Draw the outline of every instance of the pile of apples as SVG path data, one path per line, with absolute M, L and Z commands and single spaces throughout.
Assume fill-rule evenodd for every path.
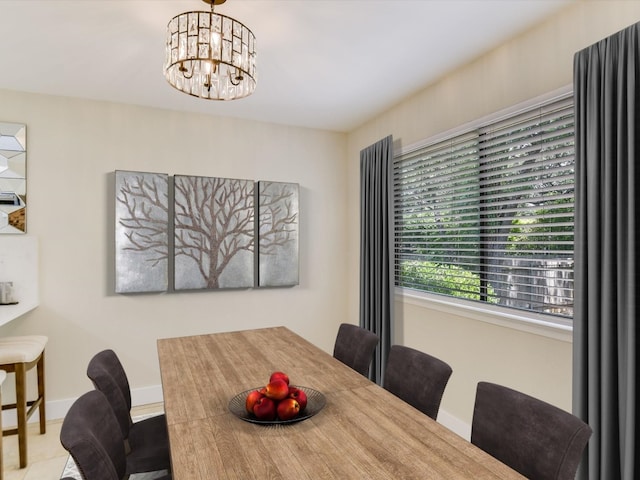
M 287 374 L 283 372 L 277 371 L 272 373 L 266 386 L 260 389 L 254 390 L 249 393 L 246 398 L 246 408 L 247 412 L 253 415 L 258 419 L 272 421 L 277 419 L 282 420 L 289 420 L 297 417 L 306 408 L 307 402 L 307 394 L 302 390 L 289 384 L 289 378 Z

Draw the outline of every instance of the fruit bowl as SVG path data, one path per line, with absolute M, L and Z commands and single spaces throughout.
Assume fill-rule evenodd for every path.
M 307 419 L 313 416 L 322 410 L 326 403 L 325 396 L 320 392 L 308 387 L 298 386 L 296 387 L 305 392 L 307 396 L 307 406 L 297 417 L 286 420 L 274 419 L 276 420 L 262 420 L 247 412 L 246 407 L 246 398 L 251 392 L 262 387 L 258 387 L 244 391 L 234 396 L 229 403 L 229 410 L 240 419 L 252 423 L 267 425 L 284 425 L 299 422 Z

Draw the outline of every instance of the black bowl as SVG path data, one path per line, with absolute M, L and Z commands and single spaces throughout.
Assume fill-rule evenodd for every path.
M 258 424 L 269 425 L 274 425 L 291 424 L 305 420 L 313 416 L 322 410 L 326 403 L 325 396 L 320 392 L 311 388 L 296 385 L 296 387 L 305 392 L 307 396 L 307 403 L 306 407 L 297 417 L 286 420 L 260 420 L 246 410 L 246 398 L 250 392 L 261 389 L 257 387 L 240 393 L 233 397 L 229 403 L 229 410 L 239 418 L 245 421 Z

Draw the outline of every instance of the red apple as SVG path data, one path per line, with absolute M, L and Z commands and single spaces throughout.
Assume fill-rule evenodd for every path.
M 294 386 L 289 386 L 289 393 L 288 397 L 297 400 L 300 406 L 300 411 L 302 411 L 306 408 L 307 402 L 307 397 L 306 393 L 302 390 Z
M 284 380 L 289 386 L 289 377 L 286 373 L 278 371 L 272 373 L 270 377 L 269 382 L 273 382 L 274 380 L 279 379 Z
M 287 397 L 289 391 L 289 387 L 285 381 L 281 379 L 277 379 L 268 383 L 265 388 L 265 395 L 273 400 L 281 400 Z
M 267 397 L 260 397 L 256 402 L 253 408 L 253 412 L 256 417 L 261 420 L 274 420 L 276 417 L 276 405 L 274 401 Z
M 260 398 L 264 397 L 264 394 L 262 393 L 258 390 L 254 390 L 247 395 L 246 400 L 246 409 L 249 413 L 253 413 L 253 408 L 255 404 Z
M 296 399 L 292 398 L 286 398 L 279 402 L 277 408 L 277 415 L 280 420 L 288 420 L 296 417 L 300 410 L 300 405 Z

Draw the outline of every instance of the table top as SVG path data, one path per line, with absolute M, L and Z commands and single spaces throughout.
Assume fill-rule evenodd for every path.
M 256 478 L 287 479 L 321 478 L 326 479 L 523 479 L 519 474 L 446 428 L 356 372 L 287 328 L 270 328 L 185 337 L 161 339 L 157 343 L 172 458 L 173 480 L 250 479 Z M 288 425 L 261 425 L 243 421 L 228 410 L 229 401 L 238 393 L 266 385 L 271 373 L 277 369 L 290 375 L 291 384 L 308 387 L 323 392 L 327 404 L 316 416 Z

